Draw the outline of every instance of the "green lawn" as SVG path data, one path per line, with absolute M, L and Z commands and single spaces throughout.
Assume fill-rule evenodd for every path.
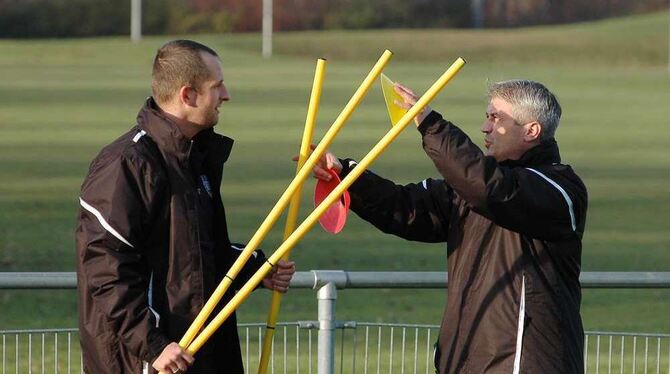
M 666 148 L 670 142 L 670 73 L 668 69 L 668 16 L 661 13 L 585 24 L 505 30 L 410 30 L 305 32 L 274 35 L 276 56 L 267 61 L 259 57 L 260 39 L 256 34 L 194 36 L 219 51 L 233 101 L 225 104 L 218 130 L 236 139 L 236 146 L 226 168 L 224 195 L 233 239 L 247 241 L 293 177 L 294 166 L 290 159 L 299 145 L 316 57 L 325 56 L 329 61 L 315 138 L 320 139 L 384 48 L 392 49 L 396 55 L 385 71 L 390 77 L 423 92 L 459 55 L 469 62 L 432 105 L 481 143 L 479 128 L 483 118 L 486 82 L 521 77 L 543 81 L 559 96 L 565 115 L 557 135 L 565 162 L 572 164 L 589 188 L 590 202 L 583 256 L 583 271 L 670 271 L 670 156 Z M 0 41 L 0 271 L 74 271 L 75 258 L 73 233 L 79 186 L 95 153 L 134 123 L 134 118 L 149 90 L 152 55 L 169 37 L 148 37 L 136 45 L 123 38 L 63 40 Z M 410 243 L 383 235 L 352 215 L 345 230 L 336 237 L 315 228 L 293 251 L 300 270 L 320 269 L 437 271 L 446 269 L 445 246 Z M 592 330 L 669 332 L 670 290 L 584 290 L 583 313 L 585 328 Z M 445 299 L 443 290 L 345 290 L 339 293 L 337 314 L 340 319 L 439 324 Z M 75 291 L 0 291 L 0 328 L 68 327 L 77 325 Z M 337 155 L 361 158 L 389 127 L 379 86 L 374 88 L 331 147 Z M 417 132 L 409 127 L 371 168 L 403 184 L 438 175 L 421 149 Z M 314 291 L 295 290 L 285 300 L 281 320 L 316 319 L 316 303 Z M 258 292 L 240 310 L 241 321 L 264 321 L 270 293 Z M 278 226 L 261 246 L 271 251 L 279 245 L 282 228 Z M 303 198 L 302 218 L 308 213 L 309 197 Z M 309 181 L 305 191 L 310 195 L 314 184 Z

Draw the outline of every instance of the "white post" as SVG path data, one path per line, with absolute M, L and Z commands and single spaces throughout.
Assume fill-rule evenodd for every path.
M 268 58 L 272 56 L 272 46 L 273 10 L 272 8 L 273 4 L 273 0 L 263 0 L 262 23 L 262 55 L 264 58 Z
M 471 16 L 472 26 L 475 28 L 482 28 L 484 25 L 484 4 L 485 0 L 471 0 L 470 8 L 471 12 Z
M 139 42 L 142 37 L 142 21 L 141 23 L 142 17 L 142 0 L 131 0 L 131 40 L 134 42 Z

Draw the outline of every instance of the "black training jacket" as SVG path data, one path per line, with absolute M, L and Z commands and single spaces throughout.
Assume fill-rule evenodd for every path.
M 240 252 L 229 240 L 220 189 L 224 163 L 231 152 L 232 139 L 214 133 L 212 129 L 204 130 L 191 140 L 184 137 L 173 122 L 167 118 L 150 98 L 138 114 L 136 126 L 101 151 L 91 164 L 89 172 L 82 186 L 80 200 L 81 207 L 76 232 L 80 335 L 85 373 L 93 374 L 154 372 L 147 363 L 152 363 L 170 341 L 179 341 Z M 195 356 L 196 360 L 189 373 L 243 373 L 235 316 L 233 314 Z M 265 257 L 259 250 L 249 261 L 219 305 L 223 306 L 263 263 Z
M 435 361 L 438 373 L 528 373 L 559 374 L 583 372 L 583 329 L 580 314 L 581 290 L 579 280 L 582 243 L 587 207 L 586 187 L 570 166 L 561 164 L 557 143 L 551 138 L 528 151 L 518 160 L 499 163 L 492 157 L 486 155 L 458 128 L 433 111 L 419 126 L 424 149 L 444 179 L 427 179 L 420 183 L 400 186 L 367 171 L 350 187 L 352 210 L 384 232 L 414 241 L 447 243 L 448 281 L 447 304 L 442 321 Z M 356 164 L 352 160 L 343 160 L 343 177 Z

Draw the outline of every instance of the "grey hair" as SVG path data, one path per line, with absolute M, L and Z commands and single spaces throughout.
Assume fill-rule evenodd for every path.
M 497 82 L 489 85 L 488 90 L 488 95 L 489 99 L 498 98 L 502 99 L 511 104 L 513 108 L 512 114 L 516 122 L 520 124 L 525 124 L 531 122 L 536 121 L 541 125 L 542 129 L 541 140 L 552 138 L 559 124 L 562 111 L 561 107 L 556 97 L 542 84 L 534 81 L 526 80 L 509 80 L 507 81 Z

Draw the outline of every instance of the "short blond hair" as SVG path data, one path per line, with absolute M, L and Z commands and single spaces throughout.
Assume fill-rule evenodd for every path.
M 167 103 L 171 101 L 176 93 L 180 90 L 182 86 L 190 86 L 195 88 L 199 88 L 203 82 L 209 78 L 211 73 L 202 58 L 201 53 L 207 53 L 212 55 L 218 57 L 217 53 L 209 47 L 191 40 L 175 40 L 165 44 L 158 50 L 153 63 L 152 80 L 152 91 L 154 99 L 159 103 Z

